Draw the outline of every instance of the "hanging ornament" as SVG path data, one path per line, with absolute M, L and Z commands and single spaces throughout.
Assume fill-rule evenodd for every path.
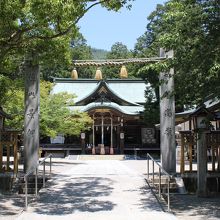
M 120 78 L 123 79 L 128 78 L 128 75 L 126 67 L 124 65 L 121 67 L 120 74 Z
M 71 73 L 71 78 L 75 80 L 79 79 L 78 78 L 78 74 L 76 69 L 74 68 Z
M 102 73 L 100 69 L 101 68 L 97 68 L 95 76 L 96 81 L 97 80 L 102 80 Z

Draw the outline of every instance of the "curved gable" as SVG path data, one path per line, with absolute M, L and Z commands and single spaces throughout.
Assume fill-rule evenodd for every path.
M 113 102 L 119 104 L 117 105 L 130 106 L 138 106 L 139 104 L 132 102 L 129 101 L 122 98 L 111 89 L 105 81 L 100 81 L 95 89 L 88 95 L 83 98 L 77 102 L 76 101 L 76 105 L 86 105 L 93 102 L 101 102 L 99 103 L 108 102 Z

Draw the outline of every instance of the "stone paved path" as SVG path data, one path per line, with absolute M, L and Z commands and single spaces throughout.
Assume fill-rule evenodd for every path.
M 163 212 L 155 197 L 153 195 L 145 182 L 144 178 L 141 174 L 122 163 L 124 162 L 113 160 L 108 160 L 96 161 L 92 160 L 90 161 L 79 161 L 71 166 L 67 166 L 70 168 L 59 175 L 54 179 L 48 183 L 48 187 L 42 190 L 38 199 L 37 202 L 31 203 L 27 212 L 23 212 L 17 219 L 30 220 L 38 219 L 42 220 L 59 219 L 87 220 L 142 220 L 146 219 L 169 220 L 177 219 L 173 215 Z

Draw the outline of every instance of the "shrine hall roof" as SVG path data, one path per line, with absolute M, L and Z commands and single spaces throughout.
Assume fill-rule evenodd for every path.
M 75 80 L 69 79 L 54 78 L 54 81 L 55 85 L 53 90 L 52 93 L 66 92 L 71 94 L 75 94 L 77 96 L 74 101 L 75 101 L 75 103 L 79 102 L 87 97 L 93 93 L 97 88 L 100 84 L 102 82 L 106 83 L 107 87 L 117 96 L 121 99 L 131 103 L 136 103 L 141 104 L 145 103 L 145 92 L 147 85 L 148 87 L 150 86 L 146 84 L 144 80 L 138 79 L 109 79 L 98 81 L 100 80 L 88 79 L 79 79 Z

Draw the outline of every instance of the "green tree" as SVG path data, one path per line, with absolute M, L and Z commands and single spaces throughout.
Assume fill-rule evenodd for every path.
M 52 0 L 31 0 L 27 1 L 15 0 L 2 0 L 0 4 L 0 68 L 5 65 L 5 61 L 12 55 L 21 54 L 26 54 L 27 51 L 33 51 L 39 55 L 40 60 L 44 63 L 55 62 L 57 59 L 62 60 L 65 58 L 70 61 L 69 45 L 71 40 L 74 38 L 78 31 L 77 23 L 88 10 L 99 4 L 108 9 L 116 11 L 133 0 L 91 0 L 79 1 L 65 0 L 67 1 L 59 0 L 56 1 Z
M 173 62 L 165 62 L 161 64 L 143 66 L 139 69 L 139 73 L 147 79 L 150 73 L 158 76 L 159 72 L 167 69 L 172 65 L 175 70 L 175 84 L 176 110 L 179 111 L 183 110 L 183 105 L 193 106 L 194 105 L 201 104 L 209 95 L 220 96 L 220 38 L 219 34 L 220 28 L 220 5 L 219 1 L 213 0 L 208 1 L 198 0 L 185 0 L 181 1 L 175 0 L 169 0 L 163 5 L 158 5 L 156 10 L 148 17 L 149 21 L 146 33 L 141 37 L 139 39 L 135 50 L 136 56 L 146 57 L 153 56 L 158 56 L 159 48 L 173 49 L 174 51 L 175 58 Z M 160 82 L 155 75 L 155 85 Z
M 28 59 L 30 52 L 36 54 L 38 58 L 35 62 L 37 62 L 41 65 L 43 76 L 47 80 L 49 75 L 56 76 L 67 76 L 70 71 L 62 66 L 72 66 L 72 61 L 73 55 L 69 43 L 79 35 L 79 29 L 77 26 L 78 21 L 82 18 L 87 11 L 99 4 L 108 9 L 117 11 L 125 5 L 130 6 L 129 3 L 134 0 L 85 0 L 81 1 L 65 0 L 27 0 L 0 0 L 0 74 L 6 76 L 10 79 L 14 79 L 21 78 L 23 73 L 19 70 L 23 62 L 25 56 Z M 3 81 L 3 83 L 0 82 L 1 85 L 5 85 Z M 57 70 L 58 74 L 53 71 Z M 4 80 L 2 76 L 0 80 Z M 7 86 L 4 90 L 8 88 Z
M 42 79 L 46 80 L 50 80 L 50 76 L 51 77 L 70 78 L 71 72 L 74 67 L 74 60 L 79 60 L 88 59 L 86 60 L 92 59 L 92 54 L 91 47 L 88 46 L 85 39 L 82 35 L 79 32 L 75 38 L 71 40 L 70 45 L 69 51 L 70 53 L 70 60 L 73 60 L 73 63 L 68 63 L 68 61 L 64 59 L 61 62 L 49 63 L 46 65 L 42 65 L 41 69 Z M 94 71 L 94 68 L 86 67 L 88 68 L 77 68 L 78 73 L 80 78 L 91 78 Z
M 72 40 L 71 45 L 71 55 L 73 62 L 73 66 L 74 64 L 74 60 L 89 60 L 93 59 L 93 56 L 91 47 L 87 45 L 87 43 L 84 37 L 80 34 L 78 38 Z M 95 68 L 91 67 L 78 67 L 77 69 L 79 77 L 80 78 L 93 78 L 94 72 L 95 72 Z
M 52 87 L 50 83 L 46 82 L 41 82 L 41 98 L 40 129 L 40 133 L 44 136 L 49 136 L 53 137 L 60 133 L 66 135 L 79 135 L 83 131 L 87 130 L 91 127 L 92 121 L 88 114 L 83 112 L 76 111 L 72 112 L 69 108 L 69 106 L 74 104 L 72 100 L 73 100 L 74 96 L 66 93 L 50 94 L 51 89 Z
M 89 129 L 91 125 L 92 121 L 88 115 L 89 114 L 77 111 L 71 111 L 68 106 L 75 104 L 70 100 L 73 100 L 74 96 L 66 93 L 52 94 L 50 93 L 52 88 L 53 88 L 53 84 L 45 81 L 41 81 L 40 86 L 41 93 L 40 96 L 40 134 L 43 136 L 49 136 L 53 137 L 60 133 L 67 135 L 79 135 L 81 131 Z M 16 81 L 10 89 L 6 94 L 7 98 L 3 107 L 13 118 L 12 120 L 7 120 L 7 126 L 14 129 L 23 130 L 24 118 L 24 89 L 22 81 Z
M 127 46 L 120 42 L 116 42 L 116 43 L 112 45 L 111 50 L 111 51 L 107 53 L 106 58 L 107 59 L 123 59 L 130 58 L 132 57 L 132 53 L 128 50 Z M 120 68 L 122 67 L 118 66 L 108 66 L 102 68 L 103 76 L 106 78 L 119 78 Z M 132 65 L 126 65 L 127 71 L 128 71 L 128 75 L 131 79 L 132 78 L 132 74 L 131 69 L 132 71 Z
M 24 120 L 24 86 L 22 81 L 21 80 L 17 80 L 15 81 L 8 78 L 7 79 L 7 90 L 4 96 L 4 100 L 2 100 L 2 106 L 8 114 L 12 116 L 12 119 L 6 120 L 6 125 L 7 127 L 22 131 L 23 130 Z

